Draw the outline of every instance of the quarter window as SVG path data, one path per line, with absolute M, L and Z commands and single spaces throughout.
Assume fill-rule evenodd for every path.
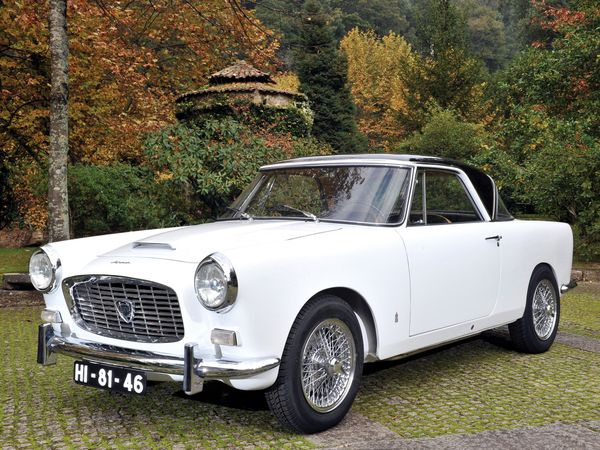
M 435 170 L 420 170 L 417 175 L 411 206 L 409 225 L 443 224 L 458 223 L 481 221 L 482 219 L 459 177 L 455 173 Z

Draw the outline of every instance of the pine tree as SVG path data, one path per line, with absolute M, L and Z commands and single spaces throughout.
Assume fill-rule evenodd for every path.
M 425 124 L 436 109 L 447 109 L 455 112 L 463 119 L 476 121 L 480 119 L 479 91 L 484 78 L 483 66 L 481 62 L 470 55 L 467 49 L 467 28 L 462 14 L 452 0 L 426 0 L 418 4 L 417 14 L 418 20 L 418 35 L 422 56 L 421 63 L 416 65 L 416 69 L 409 73 L 405 81 L 408 88 L 409 117 L 404 118 L 408 129 L 413 128 L 418 130 Z
M 344 55 L 338 50 L 332 28 L 318 1 L 310 0 L 304 4 L 299 46 L 295 53 L 295 64 L 301 84 L 300 88 L 309 98 L 314 115 L 313 135 L 327 142 L 339 153 L 354 153 L 366 150 L 366 139 L 358 131 L 355 119 L 355 110 L 347 80 L 347 62 Z

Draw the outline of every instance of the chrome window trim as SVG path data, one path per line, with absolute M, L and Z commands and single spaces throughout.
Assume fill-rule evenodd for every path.
M 481 203 L 481 200 L 475 190 L 475 197 L 473 194 L 474 189 L 467 175 L 463 171 L 458 168 L 438 165 L 416 165 L 415 175 L 413 183 L 413 191 L 411 194 L 408 210 L 409 215 L 412 207 L 412 201 L 414 197 L 414 192 L 419 171 L 425 172 L 425 187 L 426 185 L 426 172 L 431 171 L 446 172 L 455 175 L 461 183 L 466 194 L 479 217 L 479 220 L 475 221 L 461 222 L 454 222 L 446 224 L 428 224 L 427 221 L 419 226 L 439 225 L 450 225 L 475 224 L 490 221 L 490 217 Z M 410 225 L 408 221 L 409 216 L 407 216 L 406 227 L 418 226 L 419 225 Z M 426 205 L 426 201 L 424 201 L 424 211 Z
M 248 203 L 256 191 L 264 182 L 264 173 L 280 170 L 328 167 L 387 167 L 397 169 L 404 169 L 408 170 L 409 184 L 407 191 L 407 198 L 402 218 L 399 222 L 389 223 L 381 223 L 354 221 L 336 219 L 318 218 L 319 222 L 348 224 L 381 227 L 400 227 L 405 223 L 408 217 L 408 200 L 412 194 L 411 189 L 416 166 L 410 162 L 387 160 L 384 162 L 368 162 L 354 161 L 334 162 L 295 164 L 276 164 L 262 167 L 258 170 L 261 175 L 261 179 L 257 181 L 254 187 L 239 207 L 244 213 Z M 278 217 L 252 216 L 253 220 L 291 220 L 312 221 L 312 219 L 305 217 Z M 239 220 L 236 216 L 222 219 L 218 219 L 218 221 Z
M 439 170 L 453 172 L 457 174 L 479 215 L 481 219 L 481 222 L 487 222 L 491 221 L 491 217 L 488 213 L 480 197 L 478 192 L 468 176 L 461 168 L 442 165 L 437 165 L 427 164 L 418 166 L 419 169 L 428 170 Z M 477 222 L 469 222 L 472 223 L 479 223 Z

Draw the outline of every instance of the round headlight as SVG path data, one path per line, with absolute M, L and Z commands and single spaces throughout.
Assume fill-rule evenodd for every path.
M 237 294 L 237 278 L 233 267 L 229 261 L 224 255 L 217 253 L 213 253 L 202 261 L 196 270 L 194 283 L 197 296 L 203 306 L 210 310 L 217 310 L 224 313 L 235 301 Z
M 31 282 L 36 289 L 43 292 L 49 292 L 56 286 L 56 273 L 60 265 L 60 261 L 57 257 L 52 257 L 42 249 L 32 255 L 29 264 L 29 273 Z

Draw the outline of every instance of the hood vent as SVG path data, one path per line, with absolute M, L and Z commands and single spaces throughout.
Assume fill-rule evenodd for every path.
M 174 247 L 167 243 L 151 242 L 134 242 L 132 247 L 133 249 L 142 248 L 156 249 L 173 250 L 171 251 L 176 250 L 175 247 Z

